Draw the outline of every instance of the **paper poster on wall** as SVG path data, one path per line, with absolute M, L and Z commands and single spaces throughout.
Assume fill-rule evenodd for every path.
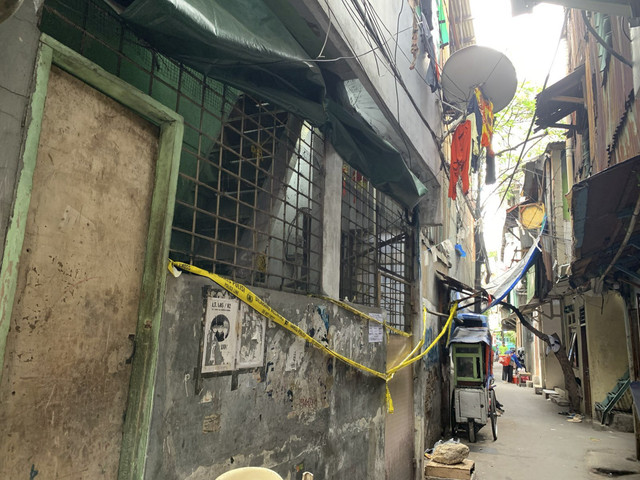
M 204 328 L 203 355 L 201 365 L 201 373 L 208 373 L 226 371 L 235 369 L 237 344 L 239 300 L 229 298 L 219 298 L 211 295 L 207 297 Z
M 369 321 L 369 343 L 379 343 L 383 341 L 383 328 L 382 324 L 374 321 Z M 372 317 L 382 322 L 382 314 L 376 313 L 372 314 L 368 314 Z
M 264 363 L 264 346 L 265 330 L 266 326 L 265 317 L 254 310 L 245 303 L 240 303 L 240 332 L 237 353 L 237 360 L 236 369 L 262 367 Z

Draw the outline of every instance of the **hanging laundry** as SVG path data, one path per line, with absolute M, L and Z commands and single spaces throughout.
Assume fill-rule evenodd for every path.
M 481 148 L 481 141 L 483 120 L 481 111 L 476 96 L 474 92 L 467 106 L 467 119 L 471 121 L 472 129 L 471 165 L 471 168 L 474 173 L 478 171 L 479 165 L 479 159 Z
M 487 148 L 487 154 L 493 156 L 493 152 L 491 144 L 493 132 L 494 117 L 493 110 L 493 104 L 489 99 L 485 99 L 480 89 L 475 87 L 475 95 L 482 117 L 482 126 L 481 145 Z
M 426 74 L 426 80 L 433 94 L 439 87 L 439 73 L 433 37 L 431 32 L 433 25 L 431 18 L 433 14 L 431 0 L 420 0 L 415 8 L 414 21 L 411 52 L 414 54 L 414 59 L 409 69 L 414 69 L 417 55 L 416 28 L 416 17 L 420 20 L 419 25 L 422 49 L 427 55 L 429 59 L 429 63 Z
M 424 16 L 427 23 L 428 29 L 430 31 L 434 29 L 433 20 L 433 13 L 432 0 L 420 0 L 419 5 L 421 12 Z
M 409 67 L 410 71 L 414 69 L 416 64 L 419 51 L 418 42 L 418 21 L 417 19 L 420 14 L 420 7 L 418 6 L 415 11 L 415 13 L 413 16 L 412 36 L 411 51 L 413 59 Z
M 471 122 L 467 119 L 458 126 L 454 132 L 451 147 L 450 185 L 449 185 L 448 197 L 455 200 L 457 196 L 456 187 L 459 177 L 462 181 L 462 190 L 465 195 L 469 190 L 469 164 L 471 144 Z

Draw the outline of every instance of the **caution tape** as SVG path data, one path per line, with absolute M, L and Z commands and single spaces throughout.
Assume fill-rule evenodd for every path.
M 403 362 L 387 371 L 387 373 L 392 375 L 399 370 L 412 364 L 419 360 L 429 353 L 430 350 L 437 344 L 444 334 L 448 329 L 451 324 L 457 310 L 458 304 L 456 301 L 451 308 L 450 314 L 448 319 L 445 325 L 439 334 L 423 352 L 416 356 Z M 423 335 L 423 341 L 426 336 L 426 320 L 425 323 L 425 327 Z
M 348 311 L 366 320 L 372 321 L 380 324 L 386 329 L 396 334 L 406 337 L 410 337 L 413 335 L 393 327 L 389 325 L 385 322 L 373 317 L 370 315 L 360 311 L 345 302 L 321 295 L 317 295 L 313 294 L 312 297 L 320 298 L 320 299 L 331 302 Z
M 393 404 L 388 386 L 389 382 L 397 371 L 421 359 L 433 348 L 448 329 L 457 308 L 457 302 L 452 308 L 448 321 L 438 336 L 427 349 L 416 356 L 412 356 L 423 346 L 426 336 L 426 308 L 423 315 L 423 334 L 419 343 L 407 357 L 399 364 L 386 372 L 380 372 L 357 362 L 329 348 L 309 335 L 299 327 L 286 319 L 245 286 L 195 266 L 181 262 L 176 262 L 169 260 L 168 268 L 170 273 L 177 277 L 180 273 L 178 269 L 202 276 L 210 279 L 270 320 L 298 336 L 325 353 L 355 368 L 380 378 L 386 382 L 386 399 L 389 413 L 393 413 Z

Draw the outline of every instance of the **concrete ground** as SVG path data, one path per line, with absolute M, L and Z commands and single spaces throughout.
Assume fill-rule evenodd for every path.
M 477 435 L 477 443 L 469 444 L 464 431 L 460 433 L 460 440 L 471 448 L 469 459 L 476 460 L 476 480 L 537 480 L 541 479 L 556 480 L 577 480 L 610 478 L 619 476 L 605 473 L 611 471 L 630 472 L 618 477 L 627 480 L 640 480 L 640 463 L 635 461 L 635 447 L 633 434 L 593 429 L 590 419 L 579 423 L 570 423 L 560 412 L 567 411 L 568 407 L 560 407 L 543 396 L 534 394 L 534 389 L 505 383 L 498 380 L 496 392 L 498 400 L 504 405 L 505 412 L 498 420 L 498 440 L 493 442 L 490 425 L 483 427 Z M 592 473 L 597 469 L 603 469 L 604 474 Z

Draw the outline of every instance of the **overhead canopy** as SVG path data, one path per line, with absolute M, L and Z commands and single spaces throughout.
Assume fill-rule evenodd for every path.
M 507 295 L 518 283 L 527 271 L 534 263 L 537 257 L 540 253 L 540 240 L 546 224 L 546 216 L 542 223 L 539 234 L 537 238 L 529 249 L 526 255 L 515 265 L 484 287 L 487 292 L 492 296 L 492 300 L 487 308 L 488 309 L 494 306 L 503 300 Z
M 492 345 L 492 338 L 490 330 L 488 327 L 457 327 L 452 333 L 449 344 L 460 343 L 468 344 L 475 343 L 484 343 L 490 346 Z
M 574 221 L 574 261 L 571 266 L 572 278 L 578 285 L 591 278 L 599 276 L 614 258 L 627 232 L 635 205 L 640 195 L 640 155 L 613 166 L 574 185 L 571 191 L 571 208 Z M 640 268 L 640 257 L 638 253 L 640 246 L 640 222 L 636 222 L 627 245 L 616 265 L 617 269 L 635 272 Z
M 584 63 L 571 73 L 562 79 L 539 93 L 536 98 L 536 131 L 546 128 L 573 128 L 573 125 L 557 123 L 577 110 L 582 115 L 584 111 L 583 84 L 585 69 Z M 581 124 L 583 115 L 577 119 L 577 124 Z
M 427 189 L 411 171 L 405 165 L 396 149 L 390 144 L 380 138 L 356 112 L 342 107 L 329 99 L 328 104 L 329 121 L 331 125 L 329 129 L 329 137 L 332 144 L 343 160 L 366 176 L 376 188 L 395 199 L 405 206 L 411 207 L 415 205 L 419 197 L 427 193 Z M 398 159 L 403 163 L 399 165 Z
M 167 55 L 215 79 L 279 105 L 325 131 L 330 138 L 337 153 L 348 163 L 369 178 L 373 185 L 407 207 L 413 207 L 427 189 L 408 168 L 399 152 L 376 134 L 369 124 L 344 100 L 327 93 L 327 72 L 322 71 L 274 12 L 263 0 L 136 0 L 120 11 L 120 15 L 144 38 Z M 306 25 L 302 18 L 298 24 Z

